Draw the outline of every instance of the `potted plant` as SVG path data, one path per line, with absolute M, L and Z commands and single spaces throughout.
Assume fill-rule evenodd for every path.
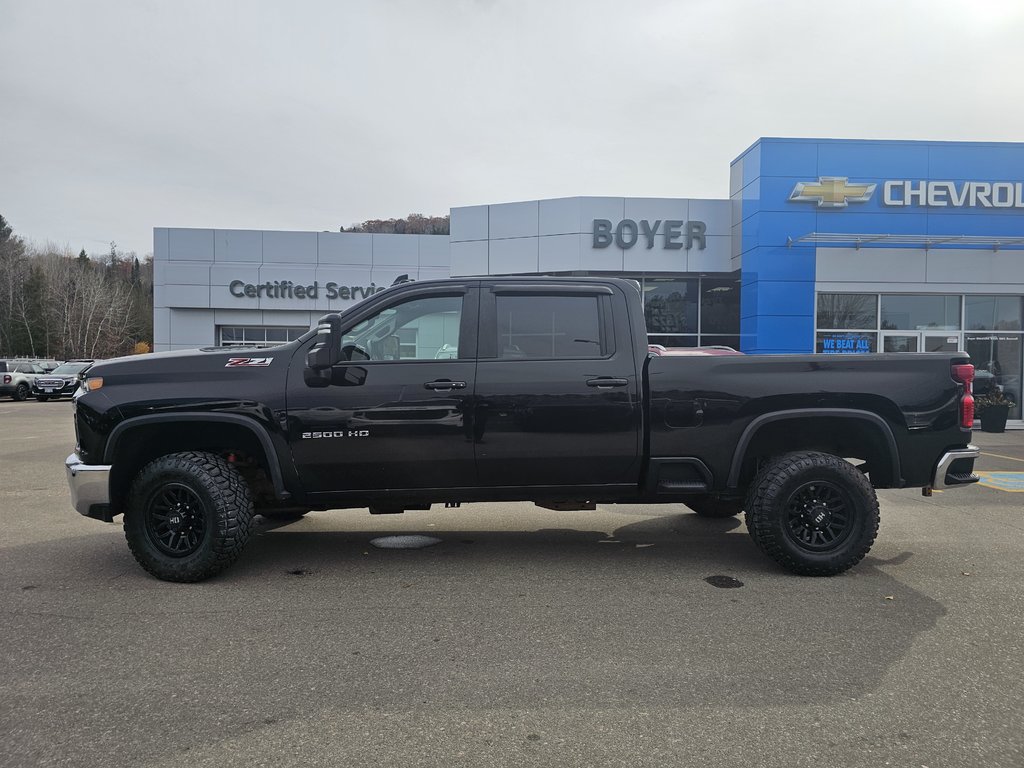
M 1014 406 L 1013 400 L 1007 397 L 1000 388 L 993 388 L 990 392 L 975 399 L 975 410 L 980 420 L 982 431 L 998 433 L 1004 432 L 1006 423 L 1010 409 Z

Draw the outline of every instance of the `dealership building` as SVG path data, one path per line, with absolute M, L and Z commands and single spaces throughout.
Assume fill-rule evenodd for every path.
M 589 275 L 629 277 L 642 285 L 649 341 L 667 346 L 729 345 L 751 354 L 796 353 L 844 354 L 964 350 L 1016 401 L 1010 419 L 1021 420 L 1022 322 L 1024 311 L 1024 144 L 762 138 L 730 164 L 730 199 L 576 197 L 451 208 L 451 236 L 169 228 L 154 229 L 154 337 L 156 351 L 202 346 L 275 343 L 298 337 L 325 312 L 343 310 L 404 276 L 415 280 L 486 275 Z

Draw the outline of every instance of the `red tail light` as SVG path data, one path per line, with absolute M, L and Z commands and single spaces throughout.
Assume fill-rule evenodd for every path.
M 6 384 L 10 384 L 13 378 L 9 375 L 4 375 L 3 379 L 3 383 Z
M 951 366 L 951 372 L 953 380 L 966 385 L 970 385 L 974 379 L 975 371 L 973 364 L 957 364 Z M 970 386 L 968 386 L 968 391 L 970 391 Z
M 951 374 L 953 379 L 958 382 L 964 384 L 965 392 L 960 402 L 960 421 L 962 429 L 969 429 L 973 427 L 975 405 L 972 390 L 972 384 L 975 374 L 975 370 L 973 364 L 956 364 L 951 366 Z
M 969 392 L 961 399 L 961 427 L 964 429 L 971 429 L 973 426 L 975 405 L 973 395 Z

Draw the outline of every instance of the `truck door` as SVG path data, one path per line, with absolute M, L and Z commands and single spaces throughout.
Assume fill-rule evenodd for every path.
M 353 314 L 351 326 L 344 330 L 342 345 L 344 361 L 332 369 L 329 387 L 308 386 L 303 377 L 305 350 L 301 351 L 288 382 L 289 437 L 297 470 L 309 493 L 472 486 L 476 483 L 473 444 L 467 430 L 467 405 L 474 392 L 478 288 L 461 285 L 415 289 L 367 312 Z
M 481 288 L 479 355 L 473 429 L 479 478 L 482 486 L 569 486 L 635 484 L 638 478 L 641 449 L 641 396 L 624 295 L 603 284 L 552 285 L 497 283 Z

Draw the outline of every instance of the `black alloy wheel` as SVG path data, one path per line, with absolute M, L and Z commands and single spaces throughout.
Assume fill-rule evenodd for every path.
M 206 534 L 208 514 L 203 502 L 196 492 L 184 484 L 170 483 L 155 490 L 150 497 L 145 511 L 146 529 L 151 541 L 159 550 L 172 557 L 185 557 L 197 551 Z
M 747 528 L 754 542 L 764 553 L 793 573 L 810 576 L 827 576 L 839 574 L 861 561 L 870 549 L 877 535 L 879 523 L 879 508 L 874 489 L 865 475 L 843 458 L 821 452 L 798 452 L 775 457 L 764 464 L 749 487 L 745 504 Z
M 249 536 L 254 513 L 250 490 L 245 480 L 234 466 L 216 454 L 201 452 L 183 452 L 159 457 L 145 466 L 134 480 L 125 509 L 124 524 L 125 535 L 133 556 L 145 570 L 160 579 L 181 582 L 193 582 L 205 579 L 223 570 L 237 559 Z
M 787 531 L 792 541 L 798 546 L 811 552 L 825 552 L 838 546 L 852 532 L 850 501 L 847 494 L 835 484 L 824 481 L 805 483 L 790 496 L 787 506 Z
M 30 395 L 30 387 L 24 383 L 19 383 L 16 387 L 12 397 L 16 401 L 25 401 Z

